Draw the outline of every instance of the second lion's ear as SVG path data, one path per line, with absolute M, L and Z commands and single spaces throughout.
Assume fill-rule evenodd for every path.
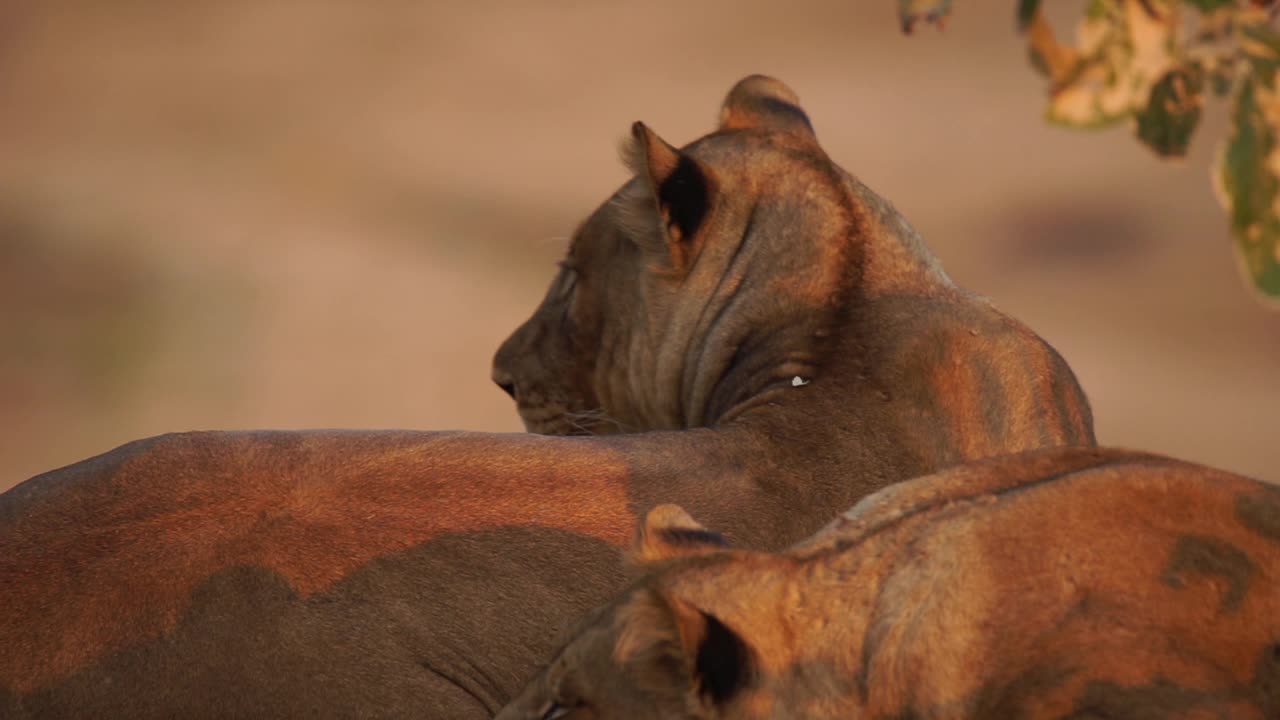
M 678 593 L 669 589 L 645 588 L 633 595 L 618 611 L 615 622 L 618 634 L 613 651 L 613 658 L 625 664 L 628 672 L 639 685 L 668 690 L 672 687 L 689 692 L 710 716 L 718 716 L 725 706 L 743 691 L 755 684 L 758 664 L 756 652 L 746 639 L 715 615 L 680 597 Z
M 652 508 L 638 525 L 628 557 L 631 565 L 642 568 L 648 565 L 678 558 L 698 556 L 722 552 L 729 548 L 729 544 L 723 536 L 706 528 L 695 520 L 680 505 L 664 504 Z
M 632 125 L 634 144 L 633 170 L 646 179 L 661 218 L 671 265 L 674 270 L 681 273 L 687 270 L 698 251 L 698 233 L 706 218 L 710 206 L 713 181 L 707 169 L 697 161 L 671 146 L 641 122 Z

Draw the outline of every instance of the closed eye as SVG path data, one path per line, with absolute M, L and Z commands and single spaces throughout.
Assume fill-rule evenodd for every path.
M 576 286 L 579 276 L 578 270 L 568 261 L 561 261 L 559 265 L 561 269 L 560 287 L 557 296 L 562 299 L 567 297 L 572 293 Z
M 570 708 L 553 702 L 548 705 L 546 710 L 541 716 L 540 720 L 554 720 L 563 717 L 569 712 Z

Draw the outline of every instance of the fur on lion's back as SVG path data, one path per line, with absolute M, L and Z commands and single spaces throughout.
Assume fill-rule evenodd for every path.
M 1143 712 L 1221 711 L 1232 717 L 1276 717 L 1280 710 L 1280 486 L 1156 455 L 1130 451 L 1082 448 L 1045 450 L 982 461 L 899 484 L 871 496 L 789 554 L 801 563 L 814 563 L 805 603 L 831 609 L 824 622 L 847 623 L 846 631 L 862 643 L 848 675 L 848 693 L 862 698 L 869 716 L 928 716 L 949 708 L 967 717 L 1057 717 L 1090 710 L 1106 717 L 1144 717 Z

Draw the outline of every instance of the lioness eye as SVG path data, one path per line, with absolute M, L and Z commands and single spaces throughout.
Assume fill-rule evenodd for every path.
M 548 705 L 546 711 L 541 715 L 541 720 L 554 720 L 557 718 L 561 718 L 569 712 L 569 708 L 553 702 Z
M 573 291 L 577 283 L 578 277 L 578 270 L 568 261 L 562 261 L 560 265 L 562 272 L 560 288 L 557 294 L 559 298 L 565 298 Z

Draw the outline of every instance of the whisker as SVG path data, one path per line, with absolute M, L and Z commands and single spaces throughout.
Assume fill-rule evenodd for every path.
M 587 434 L 592 434 L 592 428 L 602 425 L 612 425 L 618 432 L 625 433 L 630 432 L 629 428 L 622 422 L 610 416 L 601 409 L 593 409 L 573 412 L 566 412 L 564 417 L 571 427 Z

